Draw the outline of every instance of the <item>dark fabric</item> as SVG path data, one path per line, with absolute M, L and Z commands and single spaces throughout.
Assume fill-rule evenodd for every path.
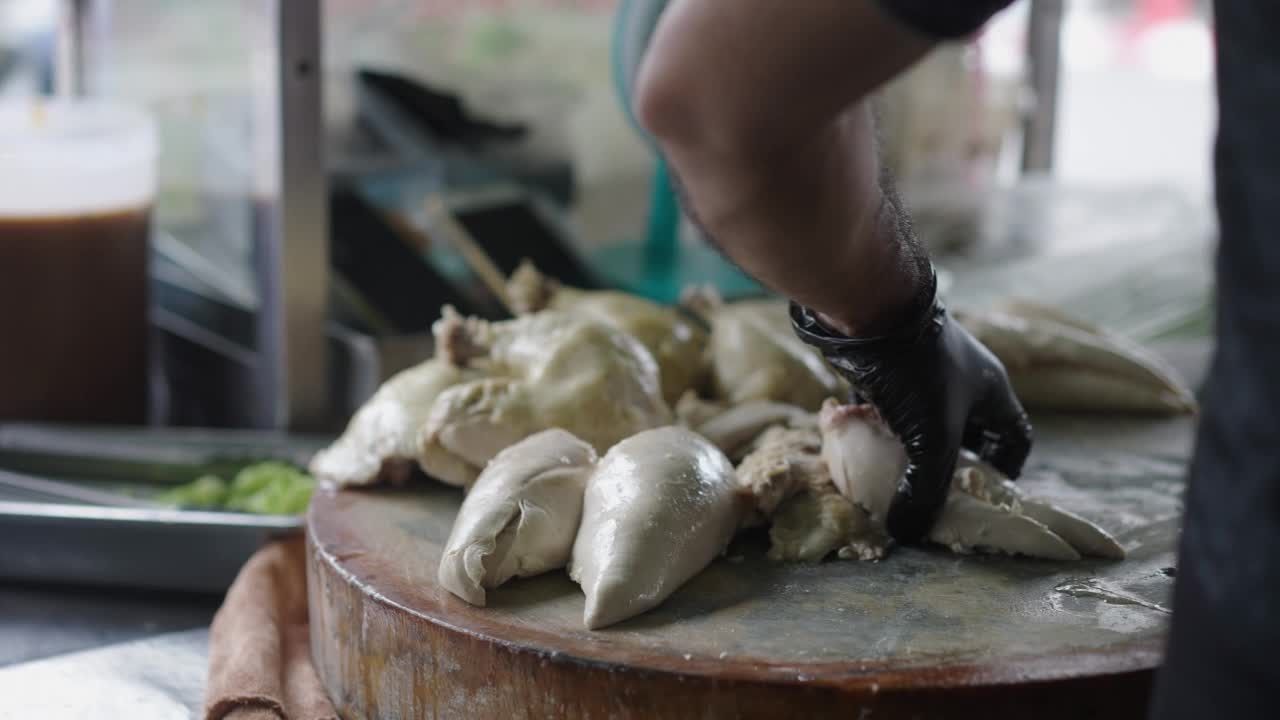
M 1243 718 L 1280 717 L 1280 664 L 1273 659 L 1280 640 L 1280 443 L 1280 137 L 1280 4 L 1270 0 L 1225 0 L 1215 3 L 1220 119 L 1215 155 L 1216 191 L 1221 231 L 1218 255 L 1218 346 L 1204 394 L 1196 457 L 1191 469 L 1168 658 L 1158 678 L 1153 716 L 1160 719 L 1218 717 Z
M 888 13 L 912 28 L 924 34 L 941 39 L 953 39 L 965 37 L 975 32 L 996 13 L 1011 4 L 1013 0 L 876 0 Z

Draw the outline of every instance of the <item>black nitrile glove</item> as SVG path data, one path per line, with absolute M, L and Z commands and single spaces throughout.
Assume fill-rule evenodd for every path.
M 890 428 L 906 446 L 908 467 L 887 516 L 888 531 L 901 544 L 916 541 L 928 532 L 947 496 L 960 447 L 969 449 L 1012 479 L 1018 476 L 1032 446 L 1032 429 L 1027 416 L 1012 389 L 1003 366 L 987 349 L 951 318 L 936 297 L 936 282 L 934 278 L 910 320 L 891 333 L 873 338 L 850 338 L 823 325 L 810 310 L 792 302 L 790 315 L 799 338 L 821 350 L 828 362 L 849 380 L 860 399 L 875 406 Z

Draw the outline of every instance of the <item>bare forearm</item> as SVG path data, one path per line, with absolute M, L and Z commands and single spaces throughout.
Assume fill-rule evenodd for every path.
M 874 333 L 893 309 L 908 304 L 922 280 L 915 242 L 880 186 L 870 115 L 862 102 L 833 120 L 832 125 L 782 157 L 758 158 L 759 166 L 704 157 L 698 149 L 667 145 L 667 156 L 684 189 L 685 203 L 711 241 L 751 275 L 786 296 L 817 310 L 849 334 Z
M 863 35 L 882 38 L 885 19 L 855 0 L 807 0 L 784 15 L 772 15 L 780 4 L 759 0 L 678 0 L 663 23 L 641 80 L 640 114 L 661 145 L 684 190 L 687 209 L 725 253 L 768 286 L 823 313 L 844 331 L 864 332 L 912 297 L 921 279 L 915 248 L 881 186 L 872 119 L 864 97 L 875 85 L 924 51 L 926 42 L 907 35 L 905 44 L 849 50 Z

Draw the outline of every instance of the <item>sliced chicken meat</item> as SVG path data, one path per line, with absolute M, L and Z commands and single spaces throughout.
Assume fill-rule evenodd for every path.
M 849 547 L 857 540 L 872 534 L 867 515 L 841 494 L 832 482 L 831 474 L 822 455 L 822 439 L 815 425 L 799 429 L 771 428 L 761 435 L 754 449 L 737 468 L 738 483 L 755 503 L 756 519 L 767 518 L 770 524 L 771 547 L 767 556 L 774 561 L 817 562 L 838 549 L 843 553 L 864 554 L 861 550 Z
M 764 517 L 771 517 L 782 503 L 797 493 L 831 485 L 831 475 L 822 456 L 822 438 L 816 428 L 792 429 L 773 427 L 763 433 L 755 449 L 743 459 L 735 471 L 738 484 L 752 500 L 757 511 Z
M 930 540 L 959 552 L 1004 552 L 1058 560 L 1078 559 L 1082 553 L 1110 558 L 1122 558 L 1125 550 L 1101 528 L 1044 502 L 1024 499 L 1020 490 L 993 468 L 966 454 L 958 464 L 947 499 L 929 535 Z M 871 528 L 882 537 L 887 511 L 906 465 L 905 450 L 870 406 L 843 406 L 831 399 L 824 405 L 819 419 L 823 440 L 823 451 L 835 485 L 868 516 Z

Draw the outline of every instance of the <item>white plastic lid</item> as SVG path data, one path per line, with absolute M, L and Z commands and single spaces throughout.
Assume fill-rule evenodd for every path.
M 101 100 L 26 100 L 0 103 L 0 195 L 0 217 L 41 217 L 94 214 L 145 207 L 153 201 L 156 183 L 156 131 L 152 119 L 140 108 Z

